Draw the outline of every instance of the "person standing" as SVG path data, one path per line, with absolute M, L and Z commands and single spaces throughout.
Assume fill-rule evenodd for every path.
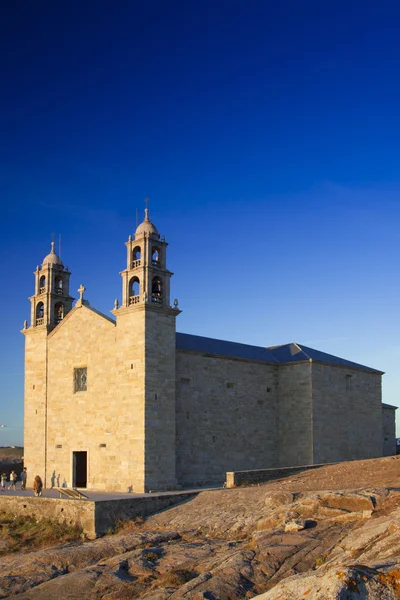
M 40 477 L 40 476 L 37 475 L 34 480 L 33 489 L 34 495 L 38 497 L 38 496 L 42 496 L 42 493 L 43 483 Z
M 16 484 L 17 476 L 14 470 L 13 469 L 10 473 L 10 476 L 9 481 L 10 479 L 10 484 L 7 489 L 11 489 L 16 490 Z
M 27 473 L 27 469 L 28 468 L 24 467 L 21 473 L 21 490 L 26 490 Z
M 1 491 L 5 491 L 6 484 L 7 478 L 7 476 L 5 472 L 3 472 L 0 477 L 0 486 Z

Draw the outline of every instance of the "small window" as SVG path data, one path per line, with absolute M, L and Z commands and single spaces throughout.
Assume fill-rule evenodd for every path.
M 273 390 L 272 389 L 271 387 L 267 387 L 267 393 L 269 393 Z
M 104 443 L 102 443 L 100 444 L 99 445 L 100 448 L 105 448 L 106 446 L 106 444 Z
M 181 384 L 184 385 L 189 385 L 190 381 L 190 379 L 188 378 L 181 378 Z
M 85 391 L 87 390 L 87 367 L 83 367 L 85 368 L 78 368 L 74 369 L 74 392 Z
M 351 391 L 352 389 L 352 376 L 350 375 L 346 375 L 346 391 Z
M 63 447 L 61 446 L 63 445 L 60 444 L 56 445 L 57 450 L 58 449 L 61 449 Z
M 228 383 L 226 385 L 228 389 L 230 389 L 234 387 L 234 383 L 232 382 L 226 382 Z

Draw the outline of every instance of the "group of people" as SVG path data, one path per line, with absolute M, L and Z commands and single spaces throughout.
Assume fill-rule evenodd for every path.
M 35 496 L 42 496 L 43 483 L 39 475 L 37 475 L 34 480 L 33 487 L 33 491 Z M 8 490 L 16 490 L 16 484 L 18 477 L 15 471 L 13 469 L 9 475 L 9 481 Z M 21 490 L 26 490 L 27 474 L 27 469 L 28 468 L 24 467 L 21 473 Z M 0 491 L 5 491 L 6 487 L 7 479 L 7 475 L 4 471 L 0 476 Z

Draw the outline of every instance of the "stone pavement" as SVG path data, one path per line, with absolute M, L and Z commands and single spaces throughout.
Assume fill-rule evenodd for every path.
M 183 493 L 194 493 L 204 491 L 208 491 L 216 489 L 222 489 L 221 486 L 208 486 L 210 487 L 198 488 L 190 488 L 172 491 L 145 493 L 141 494 L 137 493 L 124 493 L 86 490 L 84 489 L 80 490 L 89 500 L 97 502 L 102 501 L 116 500 L 133 499 L 179 495 Z M 21 497 L 34 497 L 32 489 L 28 487 L 25 491 L 20 489 L 20 482 L 17 482 L 17 490 L 8 490 L 6 485 L 5 491 L 0 491 L 0 500 L 2 496 Z M 50 488 L 48 489 L 44 489 L 42 495 L 43 498 L 60 498 L 60 493 L 54 489 Z M 75 500 L 62 495 L 61 498 L 67 500 Z

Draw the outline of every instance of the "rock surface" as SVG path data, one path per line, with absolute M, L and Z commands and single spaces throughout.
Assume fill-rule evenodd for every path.
M 312 600 L 374 598 L 391 600 L 400 597 L 400 459 L 391 457 L 329 466 L 259 486 L 202 492 L 191 500 L 150 517 L 140 527 L 134 524 L 119 533 L 88 542 L 66 545 L 44 550 L 5 555 L 0 558 L 0 598 L 14 597 L 20 600 L 95 599 L 111 600 L 133 598 L 148 600 L 186 599 L 231 600 L 258 598 L 269 600 Z

